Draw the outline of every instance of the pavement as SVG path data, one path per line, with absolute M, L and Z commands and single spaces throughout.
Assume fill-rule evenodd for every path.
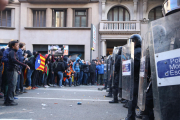
M 114 104 L 109 104 L 108 100 L 109 101 L 113 99 L 111 98 L 107 98 L 103 96 L 107 94 L 105 90 L 101 91 L 97 91 L 99 87 L 102 88 L 103 86 L 79 86 L 75 87 L 73 86 L 71 87 L 65 87 L 61 88 L 57 87 L 43 88 L 39 88 L 35 90 L 31 90 L 21 95 L 17 96 L 18 100 L 14 101 L 18 103 L 18 106 L 4 106 L 3 104 L 4 102 L 2 98 L 0 98 L 0 120 L 7 119 L 22 119 L 45 120 L 119 120 L 122 118 L 126 117 L 127 115 L 128 110 L 122 106 L 124 105 L 120 103 Z M 82 105 L 77 105 L 77 101 L 82 103 Z

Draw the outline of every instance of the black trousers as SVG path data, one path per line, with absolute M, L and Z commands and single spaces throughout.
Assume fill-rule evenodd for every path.
M 13 102 L 14 101 L 14 97 L 15 87 L 17 83 L 17 80 L 18 74 L 16 70 L 12 71 L 8 71 L 7 74 L 8 72 L 8 82 L 7 80 L 8 84 L 8 88 L 7 95 L 5 102 L 8 103 Z
M 94 85 L 96 73 L 90 73 L 90 79 L 89 84 L 90 82 L 93 86 Z
M 107 82 L 109 82 L 109 94 L 112 95 L 112 89 L 113 91 L 112 86 L 112 79 L 111 79 Z
M 33 74 L 32 83 L 32 87 L 35 87 L 37 80 L 38 82 L 39 76 L 39 71 L 37 70 L 35 70 Z
M 20 72 L 22 73 L 19 75 L 20 79 L 20 91 L 23 91 L 23 87 L 24 79 L 24 72 L 22 70 L 22 68 Z
M 119 75 L 117 73 L 115 76 L 114 84 L 112 88 L 113 90 L 114 99 L 116 99 L 117 101 L 118 97 L 118 93 L 119 81 Z
M 138 81 L 134 81 L 134 87 L 133 96 L 133 100 L 128 102 L 129 105 L 128 110 L 128 117 L 127 115 L 128 120 L 135 120 L 135 116 L 136 116 L 135 110 L 137 105 L 138 91 L 139 82 Z
M 148 116 L 149 120 L 154 120 L 154 114 L 153 107 L 154 109 L 153 101 L 153 97 L 152 86 L 151 86 L 146 94 L 146 98 L 145 111 L 144 110 L 142 114 L 144 114 L 141 116 Z

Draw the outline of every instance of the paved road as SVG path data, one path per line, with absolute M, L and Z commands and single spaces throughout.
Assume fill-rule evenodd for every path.
M 54 88 L 40 88 L 35 90 L 27 91 L 29 92 L 18 96 L 19 100 L 15 100 L 20 105 L 16 106 L 3 106 L 3 99 L 0 99 L 0 119 L 19 119 L 52 120 L 120 120 L 120 118 L 124 118 L 127 114 L 127 109 L 123 108 L 123 104 L 119 103 L 120 104 L 109 104 L 108 101 L 113 99 L 111 98 L 105 98 L 104 95 L 107 94 L 105 91 L 99 91 L 97 90 L 98 86 L 80 86 L 76 87 L 72 87 Z M 77 105 L 77 102 L 82 102 L 82 105 Z

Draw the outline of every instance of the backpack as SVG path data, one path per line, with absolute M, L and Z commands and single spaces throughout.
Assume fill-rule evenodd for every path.
M 64 62 L 58 62 L 56 69 L 55 67 L 55 72 L 61 71 L 64 72 L 65 71 L 65 67 Z

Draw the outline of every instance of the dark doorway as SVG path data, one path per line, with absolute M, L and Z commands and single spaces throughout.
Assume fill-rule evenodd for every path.
M 116 46 L 122 46 L 126 44 L 127 44 L 127 40 L 106 40 L 107 50 L 106 51 L 107 55 L 111 55 L 113 51 L 113 48 Z

